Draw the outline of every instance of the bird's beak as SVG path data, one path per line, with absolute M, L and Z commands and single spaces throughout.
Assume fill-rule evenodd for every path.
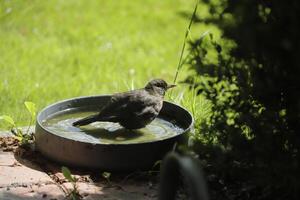
M 176 86 L 175 84 L 170 84 L 172 85 L 168 85 L 167 88 L 168 89 L 172 88 Z

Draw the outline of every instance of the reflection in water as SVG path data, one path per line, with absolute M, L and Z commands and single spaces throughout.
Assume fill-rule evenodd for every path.
M 182 129 L 163 119 L 157 118 L 151 123 L 144 128 L 135 130 L 128 130 L 121 127 L 118 123 L 104 122 L 95 122 L 85 126 L 79 127 L 75 127 L 71 124 L 77 120 L 92 114 L 95 112 L 90 112 L 78 110 L 68 110 L 70 111 L 61 112 L 51 116 L 47 119 L 43 121 L 43 126 L 55 133 L 59 135 L 67 138 L 84 142 L 96 143 L 115 144 L 122 144 L 135 143 L 146 142 L 164 139 L 182 133 L 183 131 Z

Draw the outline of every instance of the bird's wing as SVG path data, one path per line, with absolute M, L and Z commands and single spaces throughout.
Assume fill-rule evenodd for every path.
M 119 110 L 126 101 L 128 99 L 128 95 L 125 95 L 121 96 L 118 94 L 116 94 L 112 96 L 109 101 L 101 110 L 99 114 L 100 118 L 103 118 L 108 119 L 112 121 L 118 120 L 117 118 L 118 116 L 116 111 Z
M 147 106 L 151 106 L 155 103 L 154 101 L 145 90 L 136 90 L 124 93 L 119 93 L 112 96 L 111 99 L 107 105 L 101 110 L 100 115 L 102 118 L 106 118 L 112 121 L 119 121 L 121 117 L 122 118 L 127 116 L 131 113 L 141 113 Z

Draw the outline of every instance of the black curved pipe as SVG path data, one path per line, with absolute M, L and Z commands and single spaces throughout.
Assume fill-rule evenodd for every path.
M 189 196 L 191 200 L 209 200 L 206 184 L 201 167 L 198 160 L 188 156 L 183 156 L 178 154 L 174 152 L 170 152 L 172 153 L 167 154 L 164 159 L 162 163 L 161 172 L 161 177 L 159 191 L 159 200 L 174 200 L 177 191 L 180 183 L 180 178 L 183 177 L 186 182 L 188 188 Z

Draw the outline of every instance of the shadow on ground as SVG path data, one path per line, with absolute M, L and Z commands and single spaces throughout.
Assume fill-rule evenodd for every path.
M 157 199 L 158 171 L 138 171 L 126 173 L 110 173 L 109 177 L 103 177 L 103 171 L 97 170 L 90 170 L 70 167 L 72 174 L 76 179 L 79 193 L 84 199 L 128 199 L 128 200 L 135 199 Z M 38 192 L 42 186 L 39 185 L 35 192 L 31 194 L 27 192 L 28 197 L 18 193 L 16 194 L 13 187 L 9 191 L 5 191 L 0 194 L 1 200 L 8 200 L 12 199 L 15 200 L 23 199 L 28 200 L 39 199 L 48 200 L 46 199 L 58 200 L 63 199 L 72 191 L 74 187 L 64 176 L 61 172 L 61 165 L 46 158 L 38 152 L 34 151 L 30 148 L 25 149 L 22 147 L 17 147 L 14 151 L 14 157 L 18 163 L 32 169 L 45 173 L 53 180 L 54 184 L 60 188 L 61 194 L 57 194 L 56 196 L 51 196 L 51 194 L 46 191 L 39 193 Z M 37 185 L 40 183 L 35 183 L 33 184 Z M 25 187 L 31 187 L 30 185 Z M 47 195 L 44 198 L 43 195 Z

